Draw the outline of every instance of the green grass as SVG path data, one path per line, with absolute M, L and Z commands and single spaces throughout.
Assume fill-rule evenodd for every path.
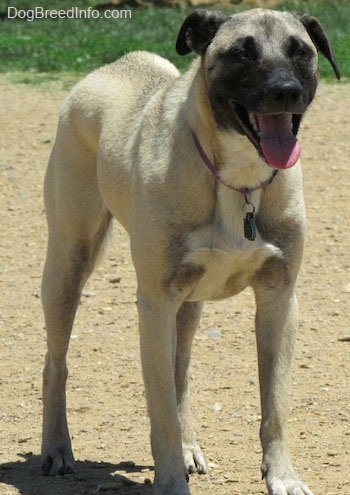
M 49 73 L 54 80 L 61 73 L 72 73 L 79 76 L 88 72 L 99 66 L 109 63 L 128 51 L 139 49 L 153 51 L 171 60 L 181 70 L 185 70 L 192 56 L 180 57 L 175 53 L 174 45 L 180 25 L 191 9 L 167 8 L 131 8 L 131 19 L 39 19 L 31 22 L 17 19 L 5 19 L 0 21 L 0 72 L 10 72 L 23 73 L 23 82 L 37 82 L 50 76 L 42 76 Z M 303 11 L 317 16 L 325 26 L 332 41 L 343 76 L 350 77 L 350 59 L 348 55 L 350 43 L 350 2 L 346 0 L 320 0 L 316 2 L 301 0 L 284 0 L 278 7 L 294 11 Z M 70 0 L 55 0 L 42 2 L 30 0 L 6 1 L 0 0 L 0 11 L 7 12 L 7 7 L 15 5 L 19 9 L 31 9 L 35 5 L 45 4 L 45 9 L 70 9 L 74 3 Z M 320 57 L 321 76 L 327 79 L 333 78 L 332 70 L 327 62 Z M 99 3 L 91 0 L 82 0 L 76 3 L 82 9 Z
M 88 72 L 94 68 L 112 61 L 126 52 L 137 49 L 148 49 L 166 56 L 173 54 L 174 60 L 174 37 L 183 17 L 178 11 L 176 19 L 171 8 L 160 12 L 156 9 L 132 9 L 132 19 L 57 19 L 37 20 L 32 22 L 9 20 L 3 21 L 4 28 L 0 35 L 0 71 L 17 70 L 30 70 L 51 72 L 60 71 Z

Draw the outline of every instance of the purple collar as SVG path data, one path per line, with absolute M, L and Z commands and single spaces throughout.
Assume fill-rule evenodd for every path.
M 248 195 L 253 192 L 260 189 L 265 189 L 272 182 L 278 171 L 274 169 L 274 171 L 269 179 L 252 188 L 244 187 L 238 188 L 231 185 L 225 182 L 221 177 L 218 170 L 209 158 L 203 148 L 198 138 L 197 134 L 193 131 L 191 131 L 192 136 L 197 149 L 204 163 L 210 171 L 216 180 L 224 185 L 228 188 L 244 195 L 247 203 L 247 199 Z

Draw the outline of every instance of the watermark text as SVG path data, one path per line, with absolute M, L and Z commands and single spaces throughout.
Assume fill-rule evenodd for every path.
M 81 9 L 78 7 L 72 7 L 66 10 L 60 9 L 62 10 L 44 9 L 43 7 L 39 6 L 27 10 L 23 9 L 18 9 L 10 5 L 7 9 L 7 19 L 22 19 L 30 22 L 35 20 L 48 19 L 98 19 L 102 18 L 109 19 L 132 19 L 132 11 L 129 9 L 113 9 L 101 11 L 100 10 L 89 7 L 85 9 Z

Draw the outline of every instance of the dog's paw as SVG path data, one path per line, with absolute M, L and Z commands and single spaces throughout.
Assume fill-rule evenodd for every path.
M 313 495 L 310 489 L 305 485 L 297 478 L 293 479 L 294 478 L 278 479 L 273 477 L 270 479 L 266 479 L 267 486 L 269 495 Z
M 159 483 L 156 478 L 153 488 L 153 495 L 191 495 L 190 492 L 187 481 L 177 482 L 170 482 L 166 484 Z
M 61 448 L 63 449 L 50 449 L 42 453 L 42 464 L 41 471 L 44 476 L 52 476 L 70 474 L 76 473 L 77 471 L 75 464 L 73 455 L 71 449 Z
M 203 454 L 200 448 L 197 444 L 192 445 L 194 446 L 183 445 L 183 453 L 185 466 L 188 473 L 191 474 L 197 472 L 200 474 L 206 474 L 208 471 L 207 464 Z

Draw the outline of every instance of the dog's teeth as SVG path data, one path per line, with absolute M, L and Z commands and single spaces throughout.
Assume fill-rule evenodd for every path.
M 255 125 L 257 120 L 255 114 L 251 113 L 249 113 L 249 120 L 252 126 L 254 126 L 254 123 Z
M 293 116 L 294 115 L 290 114 L 290 127 L 293 132 Z
M 252 113 L 249 113 L 249 120 L 252 127 L 255 133 L 260 137 L 260 130 L 258 126 L 258 123 L 256 115 Z

